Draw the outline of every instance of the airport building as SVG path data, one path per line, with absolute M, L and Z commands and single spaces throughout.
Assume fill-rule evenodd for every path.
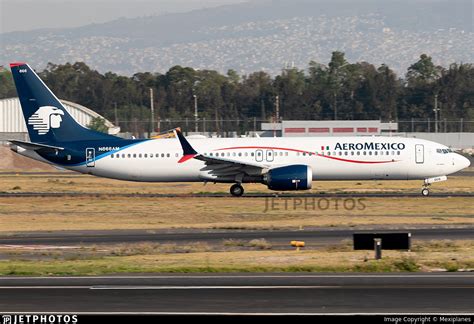
M 10 139 L 24 140 L 28 140 L 28 135 L 20 104 L 18 98 L 8 98 L 0 100 L 0 142 L 4 142 Z M 90 109 L 79 104 L 64 100 L 59 100 L 62 102 L 66 109 L 77 122 L 83 126 L 87 127 L 93 118 L 99 117 L 103 118 L 102 116 Z M 119 134 L 120 129 L 104 118 L 105 124 L 109 130 L 109 134 Z
M 384 123 L 379 120 L 348 120 L 326 121 L 317 121 L 313 120 L 301 121 L 285 120 L 278 123 L 262 123 L 261 129 L 263 132 L 261 136 L 303 137 L 324 136 L 346 136 L 379 135 L 387 135 L 398 131 L 398 123 Z

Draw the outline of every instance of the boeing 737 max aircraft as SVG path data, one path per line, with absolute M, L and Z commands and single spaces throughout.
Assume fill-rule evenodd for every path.
M 164 139 L 124 139 L 84 128 L 75 121 L 56 97 L 27 63 L 11 63 L 11 68 L 31 142 L 11 140 L 11 149 L 19 154 L 63 168 L 92 175 L 123 180 L 155 182 L 212 182 L 233 183 L 230 190 L 232 195 L 241 196 L 244 191 L 242 183 L 262 183 L 274 191 L 311 189 L 312 181 L 329 180 L 369 180 L 373 179 L 400 180 L 418 179 L 423 180 L 422 195 L 429 195 L 429 184 L 446 180 L 446 176 L 469 166 L 470 161 L 441 144 L 420 139 L 391 137 L 328 137 L 306 138 L 236 138 L 186 139 L 179 129 L 174 130 L 176 137 Z

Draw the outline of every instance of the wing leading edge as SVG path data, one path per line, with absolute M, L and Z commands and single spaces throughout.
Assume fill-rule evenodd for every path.
M 201 154 L 196 151 L 187 140 L 182 133 L 180 129 L 175 129 L 176 136 L 179 140 L 183 150 L 183 156 L 177 163 L 183 163 L 193 158 L 204 162 L 205 166 L 200 169 L 203 178 L 207 178 L 207 180 L 216 181 L 222 180 L 223 181 L 229 181 L 242 182 L 245 177 L 257 177 L 261 176 L 268 171 L 268 167 L 264 165 L 238 161 L 222 157 L 212 157 Z

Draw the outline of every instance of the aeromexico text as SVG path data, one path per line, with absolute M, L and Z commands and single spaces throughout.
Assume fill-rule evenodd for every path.
M 403 143 L 389 143 L 371 142 L 367 142 L 365 143 L 338 143 L 335 145 L 335 149 L 338 150 L 404 150 L 405 148 L 405 144 Z

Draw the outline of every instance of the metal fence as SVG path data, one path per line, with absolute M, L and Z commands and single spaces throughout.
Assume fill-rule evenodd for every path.
M 152 126 L 150 120 L 119 120 L 117 125 L 121 127 L 122 132 L 129 132 L 138 135 L 150 132 L 158 132 L 180 127 L 185 132 L 213 133 L 224 136 L 230 133 L 237 135 L 260 131 L 262 123 L 274 122 L 274 120 L 268 119 L 264 120 L 256 118 L 238 119 L 212 119 L 202 118 L 196 121 L 190 117 L 183 119 L 164 119 L 155 121 Z M 453 133 L 474 132 L 474 120 L 456 119 L 443 119 L 438 121 L 427 119 L 411 119 L 409 120 L 398 120 L 398 133 L 399 132 Z M 397 132 L 394 128 L 393 132 Z
M 408 132 L 415 133 L 413 132 L 442 133 L 450 133 L 457 132 L 461 133 L 466 132 L 474 132 L 474 120 L 466 120 L 462 119 L 442 119 L 438 121 L 433 120 L 429 119 L 422 119 L 400 120 L 398 122 L 398 128 L 399 132 Z

